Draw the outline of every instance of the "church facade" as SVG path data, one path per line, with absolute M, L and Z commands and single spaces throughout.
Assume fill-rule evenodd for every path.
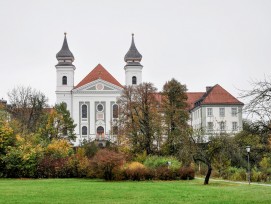
M 75 130 L 77 138 L 74 145 L 79 145 L 84 140 L 91 141 L 95 140 L 106 141 L 115 141 L 116 129 L 114 126 L 114 121 L 118 119 L 119 110 L 118 109 L 117 99 L 121 94 L 123 87 L 100 63 L 83 79 L 76 85 L 74 85 L 74 73 L 77 68 L 73 65 L 74 57 L 68 46 L 67 39 L 65 33 L 64 41 L 61 49 L 56 56 L 58 63 L 56 66 L 56 103 L 64 102 L 69 110 L 74 121 L 77 125 Z M 136 85 L 142 83 L 142 70 L 143 66 L 140 63 L 142 56 L 137 49 L 134 42 L 134 36 L 132 36 L 132 42 L 130 48 L 124 58 L 126 64 L 124 68 L 126 85 Z
M 73 64 L 75 58 L 69 48 L 65 33 L 64 41 L 61 49 L 56 56 L 58 63 L 56 66 L 56 103 L 64 102 L 69 110 L 76 125 L 75 131 L 77 138 L 74 144 L 76 146 L 80 145 L 84 140 L 89 141 L 97 140 L 100 141 L 115 141 L 117 129 L 114 125 L 119 116 L 119 110 L 117 102 L 118 98 L 121 94 L 124 86 L 118 82 L 100 63 L 83 79 L 75 86 L 74 75 L 76 68 Z M 206 129 L 206 133 L 232 132 L 233 129 L 236 132 L 242 130 L 242 110 L 243 104 L 221 87 L 216 85 L 205 92 L 187 92 L 190 115 L 190 119 L 191 126 L 195 129 Z M 138 51 L 134 42 L 134 35 L 132 35 L 132 40 L 130 48 L 124 58 L 126 65 L 124 66 L 125 74 L 125 85 L 136 85 L 142 83 L 142 71 L 143 67 L 140 63 L 142 59 L 142 55 Z M 222 114 L 217 116 L 217 111 Z M 227 113 L 232 110 L 231 114 Z M 212 110 L 212 115 L 209 114 Z M 230 126 L 232 123 L 232 129 Z M 223 113 L 224 108 L 224 117 Z

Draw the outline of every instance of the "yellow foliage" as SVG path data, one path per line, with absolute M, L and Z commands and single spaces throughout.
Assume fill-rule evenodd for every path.
M 51 143 L 47 146 L 47 153 L 48 153 L 57 157 L 65 157 L 69 156 L 72 152 L 72 146 L 67 140 L 63 139 L 53 139 Z
M 147 168 L 144 166 L 144 165 L 138 162 L 132 162 L 127 165 L 127 169 L 133 170 L 138 169 L 142 168 L 141 169 Z

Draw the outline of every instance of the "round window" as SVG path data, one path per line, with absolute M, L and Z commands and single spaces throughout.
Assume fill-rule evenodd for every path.
M 97 106 L 97 110 L 101 112 L 102 110 L 103 112 L 103 105 L 102 104 L 98 104 Z
M 100 84 L 100 83 L 96 85 L 96 89 L 99 90 L 103 90 L 104 88 L 103 84 Z

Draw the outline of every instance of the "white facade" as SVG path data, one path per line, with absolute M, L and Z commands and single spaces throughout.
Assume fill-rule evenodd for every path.
M 56 103 L 60 103 L 64 102 L 67 106 L 67 108 L 70 112 L 75 124 L 77 125 L 75 129 L 76 137 L 74 144 L 76 146 L 80 145 L 84 140 L 89 141 L 97 140 L 100 141 L 115 141 L 115 137 L 117 130 L 116 122 L 118 119 L 118 108 L 117 101 L 121 94 L 124 87 L 101 65 L 97 65 L 76 87 L 74 83 L 74 76 L 75 66 L 73 65 L 74 57 L 69 49 L 65 33 L 64 41 L 61 49 L 56 55 L 58 62 L 56 66 Z M 124 58 L 126 64 L 125 68 L 126 85 L 136 85 L 142 83 L 142 69 L 143 67 L 140 63 L 142 56 L 137 50 L 134 43 L 134 36 L 132 36 L 132 41 L 131 46 Z
M 222 133 L 234 134 L 242 130 L 242 106 L 240 105 L 203 105 L 205 106 L 200 106 L 193 109 L 190 114 L 191 118 L 191 124 L 194 130 L 201 130 L 207 135 L 213 135 L 217 134 Z
M 126 85 L 137 85 L 142 83 L 142 70 L 143 66 L 141 65 L 134 66 L 128 65 L 127 64 L 124 68 L 125 72 L 125 81 Z

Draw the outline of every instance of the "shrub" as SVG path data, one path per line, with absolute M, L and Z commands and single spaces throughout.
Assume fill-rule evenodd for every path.
M 47 155 L 40 161 L 40 162 L 37 169 L 38 173 L 38 177 L 43 178 L 64 178 L 75 177 L 76 175 L 76 166 L 75 164 L 76 160 L 72 160 L 74 159 L 68 157 L 64 158 L 54 158 Z
M 46 154 L 50 155 L 55 158 L 64 158 L 72 154 L 73 152 L 72 146 L 67 140 L 63 139 L 53 139 L 51 143 L 47 146 L 46 153 Z
M 171 165 L 169 167 L 171 169 L 175 169 L 175 170 L 180 168 L 181 167 L 181 163 L 174 157 L 170 157 L 154 156 L 148 156 L 145 161 L 144 164 L 145 166 L 149 168 L 154 169 L 162 167 L 168 167 L 168 161 L 169 162 L 171 162 Z
M 134 160 L 141 163 L 144 163 L 147 157 L 147 154 L 145 150 L 143 153 L 141 153 L 137 154 Z
M 160 166 L 162 167 L 157 168 L 156 171 L 156 179 L 163 180 L 176 180 L 178 176 L 178 174 L 176 170 L 177 169 L 173 169 L 166 167 Z
M 191 180 L 195 178 L 195 172 L 193 168 L 191 167 L 182 167 L 181 169 L 180 167 L 179 173 L 180 179 L 185 180 Z
M 245 181 L 247 177 L 246 170 L 242 168 L 230 167 L 231 168 L 227 169 L 225 174 L 223 178 L 226 179 L 232 180 L 235 181 Z
M 117 170 L 117 169 L 122 167 L 124 163 L 125 159 L 123 154 L 112 151 L 105 149 L 100 149 L 96 154 L 91 160 L 91 168 L 95 177 L 100 178 L 102 178 L 106 180 L 113 180 L 115 175 L 114 174 Z
M 18 135 L 17 135 L 16 139 L 16 143 L 14 147 L 9 147 L 7 152 L 5 156 L 3 156 L 3 161 L 5 164 L 5 169 L 4 169 L 6 177 L 28 177 L 33 178 L 37 177 L 37 167 L 39 159 L 43 156 L 43 148 L 38 144 L 39 145 L 34 144 L 30 141 L 28 141 Z
M 76 168 L 75 167 L 77 177 L 87 177 L 88 174 L 90 170 L 90 161 L 88 157 L 86 156 L 85 155 L 85 149 L 83 148 L 77 148 L 76 154 L 72 155 L 69 159 L 69 161 L 73 163 L 73 164 Z
M 146 178 L 146 177 L 148 169 L 142 164 L 138 162 L 133 162 L 129 164 L 128 165 L 125 171 L 126 177 L 127 179 L 132 180 L 136 180 L 138 181 L 147 179 Z
M 97 152 L 99 148 L 97 146 L 94 142 L 89 142 L 91 143 L 84 143 L 81 148 L 85 150 L 84 151 L 85 156 L 89 157 L 90 158 L 94 156 Z

